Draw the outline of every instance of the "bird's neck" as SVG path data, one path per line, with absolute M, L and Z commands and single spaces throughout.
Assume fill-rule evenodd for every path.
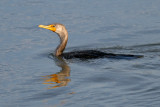
M 60 43 L 56 49 L 55 55 L 58 56 L 60 56 L 63 52 L 67 44 L 68 38 L 68 32 L 64 32 L 66 33 L 61 33 L 57 35 L 60 37 Z

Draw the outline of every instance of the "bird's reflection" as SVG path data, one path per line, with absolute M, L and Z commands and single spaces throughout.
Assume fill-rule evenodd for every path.
M 62 57 L 53 57 L 56 64 L 58 66 L 61 68 L 60 72 L 58 72 L 55 74 L 54 74 L 43 76 L 44 82 L 43 80 L 43 84 L 50 84 L 51 86 L 47 88 L 50 89 L 57 88 L 58 87 L 67 86 L 70 81 L 72 81 L 68 78 L 70 75 L 70 68 Z

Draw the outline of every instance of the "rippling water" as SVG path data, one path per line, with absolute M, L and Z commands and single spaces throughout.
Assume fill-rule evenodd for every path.
M 97 0 L 88 1 L 84 0 L 78 1 L 70 0 L 52 1 L 32 0 L 20 1 L 16 0 L 12 1 L 8 0 L 0 0 L 0 24 L 1 22 L 0 31 L 0 76 L 1 80 L 0 93 L 0 106 L 5 107 L 19 107 L 23 106 L 30 107 L 63 107 L 61 106 L 70 107 L 83 107 L 81 106 L 90 107 L 159 107 L 160 103 L 160 71 L 160 25 L 159 0 L 150 1 L 140 0 L 118 0 L 120 1 L 107 0 L 95 1 Z M 69 40 L 66 51 L 70 51 L 88 49 L 92 49 L 101 50 L 107 52 L 129 54 L 144 55 L 144 58 L 129 60 L 108 59 L 103 58 L 92 60 L 77 60 L 79 59 L 66 60 L 59 58 L 53 57 L 50 55 L 57 46 L 59 39 L 57 35 L 47 30 L 38 28 L 38 24 L 45 24 L 56 23 L 54 22 L 62 23 L 66 26 L 69 32 Z

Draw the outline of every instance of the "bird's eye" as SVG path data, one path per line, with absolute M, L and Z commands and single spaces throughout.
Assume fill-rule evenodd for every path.
M 50 25 L 50 27 L 55 27 L 55 25 Z

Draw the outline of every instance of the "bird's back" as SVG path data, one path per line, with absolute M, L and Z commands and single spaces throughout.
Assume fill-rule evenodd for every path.
M 107 58 L 122 59 L 134 59 L 144 57 L 140 55 L 136 55 L 124 54 L 119 54 L 107 53 L 95 50 L 84 50 L 82 51 L 78 51 L 63 53 L 62 56 L 63 57 L 66 59 L 78 58 L 79 59 L 90 59 L 103 58 Z

